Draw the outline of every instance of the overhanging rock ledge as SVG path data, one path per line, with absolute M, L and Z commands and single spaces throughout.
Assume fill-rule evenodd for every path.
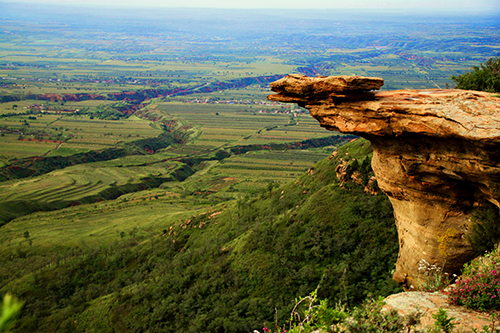
M 271 84 L 271 90 L 278 93 L 267 97 L 274 101 L 296 103 L 308 109 L 311 115 L 319 121 L 321 126 L 331 130 L 358 135 L 371 141 L 374 152 L 372 164 L 379 186 L 388 196 L 393 206 L 399 237 L 399 252 L 394 279 L 409 289 L 417 288 L 418 262 L 422 260 L 442 266 L 450 273 L 458 273 L 463 265 L 473 257 L 473 252 L 465 237 L 470 227 L 470 215 L 473 208 L 488 202 L 500 207 L 500 98 L 491 93 L 445 89 L 377 91 L 383 84 L 383 79 L 357 76 L 311 77 L 300 75 L 290 75 Z

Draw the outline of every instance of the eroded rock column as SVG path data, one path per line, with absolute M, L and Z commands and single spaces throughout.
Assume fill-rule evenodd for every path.
M 500 190 L 500 98 L 488 93 L 457 90 L 405 90 L 386 92 L 377 91 L 383 84 L 383 79 L 347 76 L 310 78 L 300 75 L 290 75 L 271 84 L 271 89 L 278 94 L 268 96 L 269 100 L 297 103 L 305 108 L 327 129 L 361 136 L 371 141 L 374 152 L 372 164 L 379 186 L 388 196 L 393 206 L 399 237 L 399 252 L 394 279 L 409 289 L 417 288 L 418 262 L 423 259 L 432 264 L 443 266 L 448 273 L 458 273 L 464 263 L 472 259 L 473 251 L 465 238 L 470 226 L 470 213 L 473 208 L 487 201 L 499 206 Z

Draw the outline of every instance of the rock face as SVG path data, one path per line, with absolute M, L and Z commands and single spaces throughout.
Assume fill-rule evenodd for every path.
M 371 141 L 374 152 L 372 164 L 379 186 L 389 197 L 392 203 L 399 235 L 399 252 L 394 279 L 409 289 L 415 289 L 418 284 L 418 262 L 423 259 L 444 268 L 448 273 L 457 273 L 464 263 L 472 259 L 473 251 L 465 238 L 470 224 L 471 209 L 488 201 L 500 207 L 500 99 L 489 93 L 458 90 L 422 90 L 374 91 L 383 85 L 383 79 L 347 76 L 310 78 L 300 75 L 290 75 L 271 84 L 271 90 L 278 93 L 267 97 L 271 100 L 297 103 L 307 109 L 327 129 L 361 136 Z

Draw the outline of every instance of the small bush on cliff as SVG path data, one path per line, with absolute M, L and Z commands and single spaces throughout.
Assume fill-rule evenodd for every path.
M 432 317 L 436 320 L 434 324 L 434 327 L 438 332 L 451 333 L 456 324 L 454 322 L 453 324 L 454 317 L 448 317 L 447 311 L 441 308 L 439 308 L 437 313 L 433 314 Z
M 456 88 L 460 89 L 493 92 L 500 92 L 500 57 L 496 57 L 488 60 L 479 66 L 473 66 L 472 71 L 456 76 L 451 76 L 451 80 L 456 84 Z
M 418 277 L 419 284 L 418 285 L 418 289 L 422 291 L 432 292 L 436 291 L 441 290 L 449 285 L 449 277 L 448 273 L 444 272 L 442 267 L 437 266 L 433 264 L 428 263 L 425 259 L 419 260 Z
M 462 277 L 451 289 L 449 293 L 451 303 L 455 305 L 461 305 L 471 309 L 485 310 L 496 309 L 500 309 L 500 254 L 498 250 L 495 250 L 482 257 L 476 259 L 465 265 Z
M 490 203 L 487 203 L 482 206 L 474 210 L 471 215 L 471 222 L 467 236 L 467 240 L 471 245 L 477 256 L 493 249 L 500 239 L 500 226 L 498 222 L 500 219 L 500 213 L 498 207 Z
M 296 299 L 296 304 L 292 311 L 290 319 L 290 333 L 305 332 L 315 331 L 319 329 L 325 331 L 330 331 L 332 326 L 343 322 L 348 316 L 345 306 L 341 306 L 340 303 L 334 308 L 328 306 L 328 302 L 326 299 L 318 301 L 317 296 L 318 287 L 308 296 Z

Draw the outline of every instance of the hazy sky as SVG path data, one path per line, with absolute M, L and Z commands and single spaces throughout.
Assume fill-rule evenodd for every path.
M 431 10 L 435 9 L 442 10 L 448 9 L 451 11 L 459 10 L 466 11 L 491 11 L 500 12 L 500 0 L 250 0 L 246 1 L 230 0 L 8 0 L 5 2 L 24 3 L 35 3 L 46 4 L 51 3 L 60 4 L 83 5 L 100 5 L 128 7 L 132 6 L 149 7 L 189 7 L 212 8 L 309 8 L 313 9 L 334 8 L 366 8 L 389 9 L 426 9 Z

